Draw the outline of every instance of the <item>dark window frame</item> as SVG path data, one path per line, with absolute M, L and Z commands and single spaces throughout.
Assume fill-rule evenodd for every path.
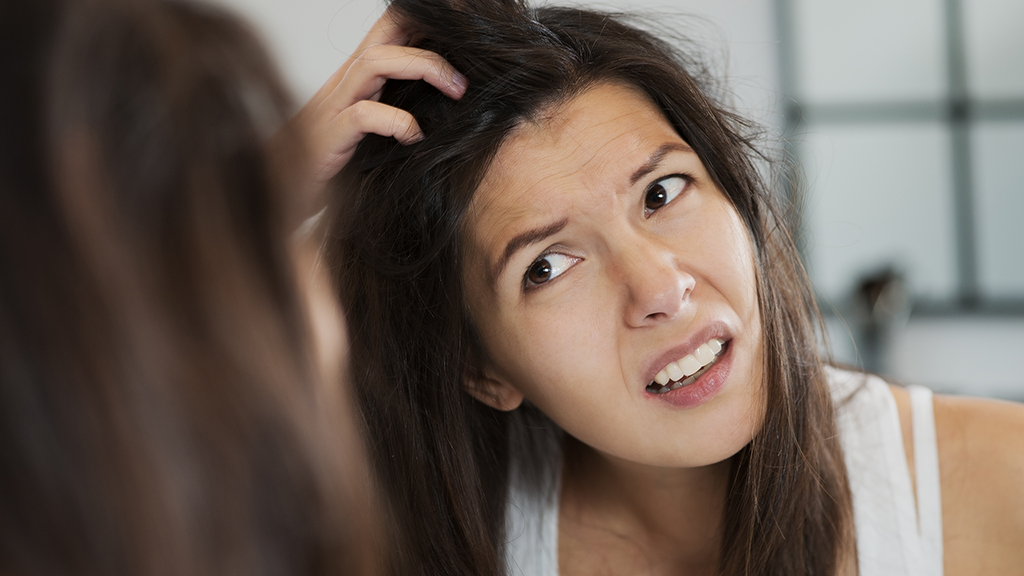
M 963 9 L 963 0 L 943 0 L 945 53 L 943 57 L 947 71 L 947 88 L 945 96 L 938 101 L 932 100 L 880 102 L 872 101 L 813 105 L 801 102 L 797 92 L 796 54 L 798 50 L 793 0 L 775 0 L 776 24 L 781 93 L 784 104 L 783 140 L 788 158 L 798 159 L 797 147 L 798 139 L 808 123 L 839 125 L 861 124 L 940 123 L 948 129 L 951 137 L 950 163 L 953 180 L 953 199 L 957 296 L 950 301 L 921 301 L 914 303 L 914 316 L 980 315 L 985 316 L 1024 316 L 1024 294 L 1013 298 L 992 298 L 983 295 L 979 284 L 977 224 L 972 159 L 971 127 L 978 123 L 988 121 L 1024 122 L 1024 98 L 994 99 L 972 98 L 968 85 Z M 801 217 L 797 223 L 799 237 L 804 237 Z M 793 199 L 795 191 L 791 188 L 787 192 Z M 795 178 L 786 178 L 789 183 L 800 181 Z

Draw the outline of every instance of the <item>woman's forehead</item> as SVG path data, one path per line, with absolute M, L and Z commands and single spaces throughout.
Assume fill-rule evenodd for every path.
M 530 238 L 560 223 L 559 229 L 581 221 L 592 222 L 603 217 L 602 206 L 632 198 L 637 186 L 647 185 L 641 179 L 669 155 L 687 154 L 691 157 L 689 170 L 703 171 L 692 150 L 679 136 L 652 102 L 639 90 L 619 84 L 597 84 L 554 109 L 542 119 L 525 123 L 502 145 L 474 195 L 465 224 L 469 255 L 488 271 L 493 283 L 511 249 L 521 244 L 520 238 Z
M 645 95 L 637 89 L 616 83 L 602 83 L 553 108 L 539 120 L 525 122 L 500 147 L 475 194 L 470 216 L 482 223 L 488 220 L 505 221 L 522 213 L 549 211 L 557 203 L 572 202 L 574 196 L 566 193 L 609 188 L 624 190 L 632 185 L 632 176 L 657 150 L 670 144 L 689 149 L 661 113 Z

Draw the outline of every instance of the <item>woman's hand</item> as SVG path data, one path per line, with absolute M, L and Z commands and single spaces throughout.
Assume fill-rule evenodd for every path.
M 354 52 L 329 79 L 293 119 L 292 123 L 305 140 L 308 160 L 303 176 L 304 186 L 301 212 L 309 217 L 323 206 L 325 185 L 348 162 L 364 135 L 371 133 L 394 138 L 404 145 L 421 140 L 423 135 L 414 117 L 409 112 L 378 102 L 387 79 L 424 80 L 452 99 L 461 99 L 467 87 L 467 80 L 441 57 L 431 52 L 408 47 L 409 36 L 395 17 L 394 11 L 389 9 L 375 24 Z

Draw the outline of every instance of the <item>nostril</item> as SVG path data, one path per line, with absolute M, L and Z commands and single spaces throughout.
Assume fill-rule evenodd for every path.
M 630 245 L 629 250 L 623 251 L 619 266 L 620 278 L 628 300 L 627 322 L 632 325 L 639 326 L 662 322 L 675 318 L 686 306 L 695 285 L 695 279 L 680 262 L 673 250 L 661 244 L 641 241 Z
M 630 314 L 636 325 L 644 325 L 663 322 L 675 318 L 686 306 L 690 291 L 688 283 L 681 279 L 668 285 L 662 284 L 656 289 L 649 290 L 645 293 L 634 293 L 632 305 L 633 309 Z

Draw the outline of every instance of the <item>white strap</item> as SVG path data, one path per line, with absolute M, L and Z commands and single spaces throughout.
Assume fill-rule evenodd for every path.
M 863 576 L 932 576 L 926 571 L 914 504 L 914 494 L 903 446 L 899 415 L 895 400 L 887 384 L 877 377 L 830 369 L 829 376 L 834 393 L 838 392 L 837 422 L 851 489 L 856 532 L 859 573 Z
M 911 386 L 907 388 L 911 399 L 913 440 L 918 519 L 918 527 L 923 549 L 926 572 L 929 576 L 943 576 L 943 553 L 941 499 L 937 445 L 932 396 L 932 392 L 925 387 Z
M 519 471 L 518 464 L 513 460 L 510 472 L 509 499 L 506 515 L 506 547 L 505 551 L 506 573 L 510 576 L 558 576 L 558 517 L 560 505 L 562 453 L 559 449 L 552 456 L 553 462 L 544 462 L 542 486 L 529 486 Z M 552 441 L 560 442 L 560 438 Z

